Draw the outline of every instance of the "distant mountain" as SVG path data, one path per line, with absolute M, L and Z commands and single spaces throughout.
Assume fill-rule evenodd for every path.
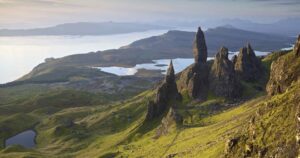
M 1 29 L 0 32 L 0 36 L 30 36 L 51 35 L 103 35 L 120 34 L 125 33 L 138 32 L 150 30 L 167 29 L 171 27 L 167 27 L 161 26 L 148 24 L 132 23 L 124 23 L 108 22 L 94 23 L 84 22 L 80 22 L 78 23 L 71 23 L 61 24 L 56 26 L 43 28 L 23 29 Z
M 233 19 L 226 19 L 219 21 L 208 21 L 203 23 L 209 28 L 218 26 L 223 25 L 230 25 L 237 28 L 245 30 L 259 32 L 264 33 L 268 33 L 281 35 L 292 36 L 297 36 L 300 32 L 300 18 L 290 18 L 286 19 L 283 19 L 276 22 L 264 24 L 260 23 L 253 22 L 249 20 Z
M 199 26 L 199 25 L 204 27 L 205 28 L 213 28 L 227 25 L 233 27 L 245 30 L 264 33 L 268 33 L 281 35 L 290 36 L 297 36 L 300 32 L 300 18 L 286 18 L 275 22 L 263 23 L 254 22 L 249 20 L 239 19 L 212 19 L 206 20 L 184 21 L 158 21 L 156 22 L 162 25 L 169 26 L 184 27 L 189 28 Z
M 248 42 L 252 44 L 255 50 L 264 51 L 270 51 L 277 50 L 282 48 L 289 47 L 294 42 L 294 38 L 291 38 L 286 36 L 270 34 L 260 33 L 238 29 L 228 25 L 224 27 L 219 27 L 205 31 L 206 40 L 208 48 L 208 56 L 212 57 L 216 54 L 217 50 L 222 46 L 226 46 L 232 51 L 239 51 L 240 47 L 244 45 Z M 185 58 L 186 57 L 192 57 L 191 50 L 192 52 L 191 46 L 195 36 L 195 32 L 175 31 L 170 31 L 165 34 L 160 36 L 156 36 L 140 40 L 134 42 L 128 46 L 121 48 L 136 48 L 153 50 L 155 52 L 170 52 L 174 53 L 178 51 L 181 52 L 181 55 L 186 54 Z

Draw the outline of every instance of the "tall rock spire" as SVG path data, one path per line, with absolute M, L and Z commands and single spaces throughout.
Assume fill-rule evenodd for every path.
M 296 55 L 296 56 L 300 56 L 300 35 L 298 35 L 298 38 L 296 43 L 294 47 L 294 51 Z
M 201 27 L 199 27 L 197 32 L 196 35 L 193 45 L 193 52 L 195 60 L 195 63 L 206 63 L 207 59 L 207 48 L 205 39 L 203 31 L 202 32 Z
M 175 73 L 172 60 L 171 60 L 169 65 L 165 79 L 167 83 L 175 82 Z
M 207 99 L 207 97 L 209 85 L 208 79 L 209 75 L 209 67 L 207 61 L 207 48 L 204 34 L 200 27 L 199 26 L 193 45 L 193 51 L 195 62 L 195 63 L 190 66 L 184 71 L 181 73 L 180 78 L 178 82 L 178 86 L 180 91 L 186 91 L 187 89 L 188 94 L 191 98 L 203 101 Z
M 156 96 L 155 100 L 148 103 L 148 110 L 147 114 L 146 119 L 149 120 L 153 119 L 163 114 L 169 108 L 176 105 L 171 105 L 169 104 L 173 101 L 177 101 L 181 100 L 181 96 L 179 92 L 178 91 L 176 82 L 175 73 L 172 61 L 171 59 L 167 73 L 165 79 L 157 89 Z

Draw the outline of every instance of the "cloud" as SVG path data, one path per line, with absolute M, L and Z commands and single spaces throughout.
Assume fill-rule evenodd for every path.
M 17 6 L 33 6 L 31 7 L 39 6 L 43 7 L 46 6 L 50 7 L 51 6 L 76 6 L 75 3 L 68 3 L 67 1 L 57 0 L 0 0 L 0 7 L 8 7 L 8 6 L 12 7 Z
M 170 19 L 178 20 L 182 19 L 186 20 L 218 18 L 228 18 L 255 19 L 264 20 L 268 18 L 275 19 L 299 16 L 300 8 L 300 0 L 0 0 L 0 19 L 1 25 L 11 23 L 21 27 L 21 23 L 28 23 L 28 27 L 32 25 L 50 25 L 68 22 L 89 21 L 141 21 L 143 22 Z
M 269 4 L 280 5 L 300 5 L 300 0 L 251 0 L 249 1 L 257 2 L 261 2 Z

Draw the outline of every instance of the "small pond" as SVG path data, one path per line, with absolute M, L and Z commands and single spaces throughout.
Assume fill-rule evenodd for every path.
M 21 145 L 26 148 L 34 148 L 36 144 L 35 142 L 36 132 L 32 130 L 28 130 L 24 131 L 16 135 L 5 140 L 5 147 L 6 147 L 13 145 Z

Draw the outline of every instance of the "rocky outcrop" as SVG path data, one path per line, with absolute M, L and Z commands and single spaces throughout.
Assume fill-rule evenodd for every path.
M 240 138 L 239 137 L 235 137 L 235 138 L 228 139 L 225 144 L 225 157 L 228 157 L 228 155 L 238 143 L 238 142 Z
M 269 95 L 274 95 L 282 93 L 284 93 L 289 86 L 294 82 L 300 79 L 300 57 L 299 53 L 300 49 L 300 35 L 299 35 L 294 47 L 293 53 L 289 53 L 280 57 L 275 61 L 271 64 L 270 78 L 267 85 L 266 89 Z
M 224 47 L 222 47 L 219 51 L 215 57 L 215 59 L 210 71 L 209 80 L 210 84 L 210 88 L 215 95 L 218 96 L 229 98 L 236 98 L 240 96 L 241 92 L 241 85 L 238 80 L 235 72 L 233 63 L 228 59 L 228 49 Z
M 294 51 L 296 55 L 296 56 L 300 56 L 300 35 L 298 35 L 298 38 L 296 43 L 294 47 Z
M 178 91 L 176 82 L 175 77 L 175 73 L 172 62 L 171 60 L 165 79 L 159 87 L 157 88 L 156 97 L 154 101 L 149 101 L 148 104 L 148 109 L 146 118 L 149 120 L 150 120 L 159 116 L 164 113 L 169 106 L 169 103 L 172 101 L 181 99 L 181 96 L 179 92 Z
M 199 63 L 194 63 L 181 73 L 180 78 L 178 84 L 180 91 L 187 90 L 188 95 L 193 99 L 204 100 L 207 98 L 207 95 L 209 87 L 208 77 L 209 75 L 209 66 L 208 68 L 207 64 Z
M 199 26 L 195 39 L 193 46 L 193 50 L 195 61 L 195 63 L 190 66 L 181 73 L 178 86 L 180 91 L 187 90 L 189 96 L 194 99 L 205 100 L 207 97 L 209 87 L 208 80 L 209 72 L 209 68 L 206 62 L 207 60 L 207 48 L 205 40 L 204 34 L 200 27 Z
M 263 73 L 263 68 L 261 62 L 256 56 L 254 51 L 250 45 L 249 43 L 246 47 L 241 48 L 236 60 L 235 65 L 235 69 L 237 73 L 240 78 L 246 81 L 252 82 L 256 81 L 260 78 Z
M 300 56 L 297 55 L 297 51 L 299 51 L 299 38 L 295 45 L 294 50 L 293 52 L 287 54 L 280 57 L 275 61 L 271 64 L 270 78 L 267 85 L 266 89 L 269 95 L 274 95 L 282 93 L 284 93 L 289 86 L 294 82 L 295 82 L 300 79 Z
M 195 62 L 196 63 L 206 63 L 207 59 L 207 48 L 205 39 L 203 31 L 202 32 L 201 27 L 199 27 L 197 32 L 196 35 L 193 45 L 193 51 Z

